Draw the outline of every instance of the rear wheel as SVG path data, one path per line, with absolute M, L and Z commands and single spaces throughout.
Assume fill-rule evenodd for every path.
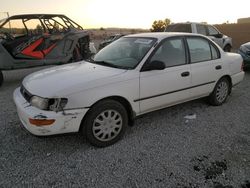
M 86 117 L 83 126 L 86 126 L 83 130 L 86 135 L 87 140 L 93 145 L 99 147 L 105 147 L 113 144 L 119 140 L 123 135 L 128 124 L 128 117 L 127 112 L 123 105 L 116 101 L 112 100 L 105 100 L 98 103 L 91 108 Z
M 212 93 L 209 97 L 209 100 L 210 104 L 215 105 L 213 106 L 218 106 L 223 104 L 226 100 L 230 92 L 230 86 L 229 82 L 227 78 L 221 78 L 217 83 L 215 87 L 213 92 Z
M 2 71 L 0 69 L 0 86 L 2 86 L 4 78 L 3 77 Z

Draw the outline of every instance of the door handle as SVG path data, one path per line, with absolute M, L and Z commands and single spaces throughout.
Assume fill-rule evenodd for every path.
M 186 71 L 188 72 L 185 72 L 181 73 L 182 78 L 183 77 L 186 77 L 190 75 L 190 72 Z
M 223 66 L 219 65 L 214 68 L 217 70 L 222 69 L 222 67 Z

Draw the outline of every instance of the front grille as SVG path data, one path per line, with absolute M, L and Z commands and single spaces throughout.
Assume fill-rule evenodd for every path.
M 30 102 L 30 100 L 33 95 L 26 90 L 23 85 L 22 85 L 20 89 L 20 91 L 23 97 L 29 102 Z

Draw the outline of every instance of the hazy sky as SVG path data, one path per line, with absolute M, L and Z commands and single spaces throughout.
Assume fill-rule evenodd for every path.
M 85 28 L 116 27 L 141 28 L 150 28 L 154 20 L 169 18 L 173 22 L 184 22 L 188 21 L 201 22 L 207 22 L 211 24 L 222 23 L 227 21 L 232 22 L 237 22 L 237 19 L 243 17 L 250 17 L 250 0 L 227 1 L 223 0 L 210 0 L 206 1 L 198 0 L 174 0 L 170 1 L 166 0 L 2 0 L 0 12 L 8 12 L 12 15 L 17 14 L 40 13 L 58 13 L 66 15 L 77 22 Z

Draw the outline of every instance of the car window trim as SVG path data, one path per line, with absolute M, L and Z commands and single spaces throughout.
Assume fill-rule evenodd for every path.
M 210 43 L 211 59 L 212 57 L 211 61 L 212 60 L 220 59 L 221 57 L 221 55 L 218 49 L 214 44 Z M 218 57 L 217 58 L 213 58 L 212 49 L 213 46 L 216 52 Z
M 185 63 L 180 65 L 175 65 L 166 67 L 164 70 L 168 68 L 176 67 L 178 66 L 182 66 L 188 64 L 189 64 L 188 61 L 188 56 L 185 41 L 185 36 L 170 36 L 172 37 L 168 37 L 162 40 L 156 45 L 154 50 L 153 51 L 147 59 L 143 65 L 140 70 L 140 72 L 144 72 L 144 70 L 143 70 L 147 65 L 150 61 L 151 59 L 164 42 L 168 40 L 175 39 L 181 39 L 183 43 L 185 52 Z

